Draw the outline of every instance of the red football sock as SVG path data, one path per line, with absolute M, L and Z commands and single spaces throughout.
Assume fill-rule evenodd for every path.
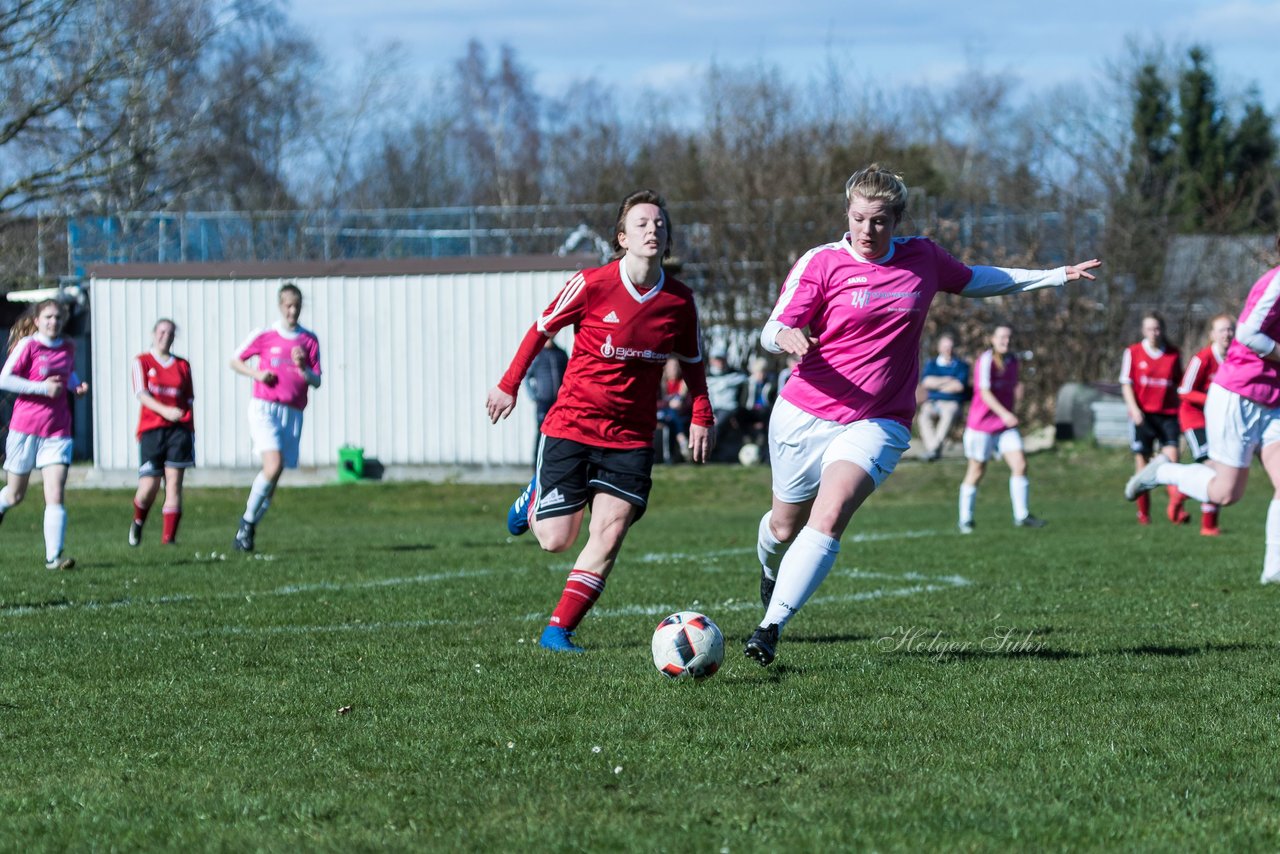
M 1138 515 L 1143 518 L 1149 518 L 1150 514 L 1150 497 L 1149 493 L 1142 493 L 1136 500 L 1138 511 Z
M 570 572 L 561 597 L 549 621 L 550 625 L 558 626 L 570 631 L 574 630 L 599 597 L 605 587 L 605 578 L 598 574 L 575 569 Z
M 1215 505 L 1212 509 L 1206 509 L 1202 508 L 1202 530 L 1213 530 L 1218 528 L 1218 510 Z
M 181 517 L 181 509 L 173 510 L 165 509 L 163 512 L 163 523 L 162 544 L 169 544 L 174 542 Z
M 1175 524 L 1181 524 L 1189 521 L 1189 516 L 1183 508 L 1186 497 L 1178 490 L 1176 486 L 1170 484 L 1166 486 L 1169 499 L 1168 510 L 1168 516 L 1170 521 Z
M 140 524 L 145 523 L 150 507 L 141 507 L 136 500 L 133 502 L 134 514 L 134 521 Z

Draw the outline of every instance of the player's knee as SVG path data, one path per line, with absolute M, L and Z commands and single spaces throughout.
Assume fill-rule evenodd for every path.
M 776 517 L 772 517 L 769 523 L 769 527 L 772 534 L 779 542 L 788 543 L 794 539 L 802 526 L 799 519 L 779 519 Z
M 541 548 L 545 551 L 552 553 L 559 553 L 568 550 L 575 542 L 577 538 L 577 530 L 558 525 L 547 525 L 539 526 L 535 524 L 532 530 Z

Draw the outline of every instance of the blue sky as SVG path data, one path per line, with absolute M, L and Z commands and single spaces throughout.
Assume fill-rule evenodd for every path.
M 969 3 L 923 2 L 821 2 L 817 0 L 661 0 L 623 4 L 576 0 L 447 0 L 293 0 L 292 16 L 330 58 L 351 65 L 363 51 L 380 51 L 394 41 L 401 45 L 413 76 L 444 72 L 473 36 L 490 48 L 509 42 L 543 94 L 561 94 L 575 78 L 595 77 L 615 89 L 677 91 L 711 64 L 775 66 L 801 82 L 835 60 L 852 84 L 887 92 L 904 85 L 944 85 L 972 69 L 1017 76 L 1019 93 L 1027 98 L 1061 85 L 1091 85 L 1126 55 L 1130 42 L 1148 45 L 1158 42 L 1183 54 L 1192 42 L 1209 47 L 1223 93 L 1241 93 L 1251 82 L 1260 88 L 1264 105 L 1273 116 L 1280 112 L 1280 0 L 1072 0 L 1052 3 L 975 0 Z

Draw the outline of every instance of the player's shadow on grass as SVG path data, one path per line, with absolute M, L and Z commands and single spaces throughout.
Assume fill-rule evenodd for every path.
M 1090 657 L 1088 654 L 1072 650 L 1050 649 L 1004 650 L 962 649 L 944 651 L 921 649 L 896 651 L 888 654 L 916 658 L 928 658 L 935 659 L 940 663 L 968 661 L 1022 659 L 1031 659 L 1049 661 L 1078 659 Z
M 1147 644 L 1101 651 L 1109 654 L 1130 655 L 1142 655 L 1181 658 L 1217 652 L 1252 652 L 1274 650 L 1274 644 L 1265 644 L 1237 642 L 1233 643 L 1167 644 Z
M 398 543 L 381 547 L 381 550 L 393 552 L 417 552 L 434 550 L 438 547 L 433 544 L 423 543 Z
M 788 636 L 785 641 L 789 644 L 809 644 L 818 645 L 851 643 L 875 640 L 877 636 L 862 634 L 843 633 L 841 634 L 805 635 Z

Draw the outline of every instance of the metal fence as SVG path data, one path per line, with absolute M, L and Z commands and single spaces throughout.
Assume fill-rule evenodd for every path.
M 607 249 L 608 231 L 615 209 L 612 205 L 513 206 L 343 211 L 157 212 L 70 216 L 66 222 L 68 273 L 79 276 L 90 265 L 109 263 L 340 260 L 567 253 Z M 797 253 L 840 232 L 838 208 L 830 199 L 795 198 L 750 204 L 707 202 L 672 204 L 672 216 L 680 226 L 681 245 L 694 265 L 710 262 L 718 244 L 740 245 L 739 235 L 769 231 L 769 243 Z M 942 235 L 961 246 L 985 245 L 1013 253 L 1033 248 L 1046 263 L 1065 256 L 1072 241 L 1095 242 L 1103 224 L 1100 210 L 1069 217 L 1058 211 L 1014 213 L 971 206 L 956 209 L 924 198 L 912 199 L 910 231 Z

